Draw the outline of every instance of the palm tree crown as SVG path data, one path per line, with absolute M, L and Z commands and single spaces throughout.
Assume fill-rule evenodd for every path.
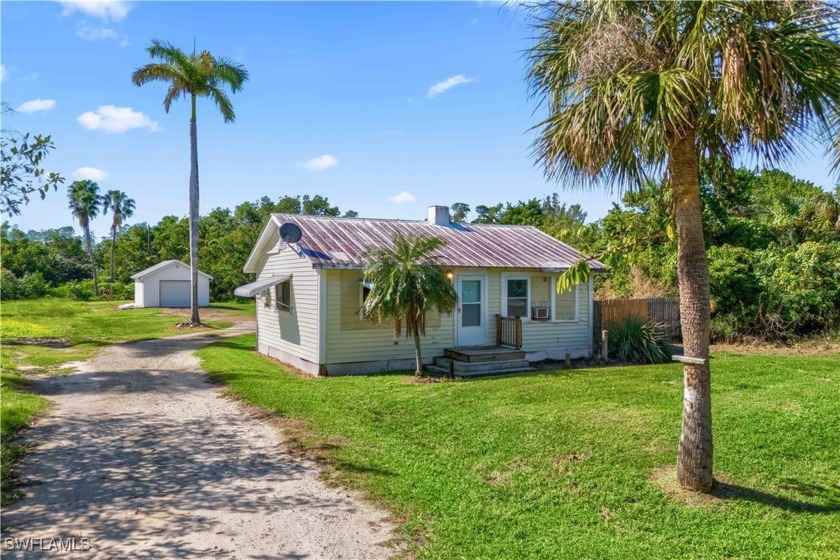
M 169 112 L 172 103 L 183 96 L 190 95 L 192 99 L 192 118 L 195 119 L 195 97 L 208 97 L 213 100 L 226 122 L 235 121 L 235 113 L 231 102 L 225 91 L 224 86 L 228 87 L 232 93 L 237 93 L 248 79 L 248 72 L 244 67 L 227 59 L 214 57 L 208 51 L 186 54 L 166 41 L 154 40 L 147 51 L 151 58 L 162 61 L 148 64 L 136 70 L 132 75 L 132 82 L 138 86 L 155 81 L 167 82 L 169 87 L 163 103 L 165 110 Z
M 364 306 L 368 316 L 379 322 L 393 320 L 395 337 L 401 336 L 404 325 L 406 337 L 414 338 L 416 355 L 416 375 L 421 375 L 420 336 L 425 336 L 426 314 L 433 309 L 441 313 L 452 313 L 457 301 L 457 295 L 452 285 L 446 278 L 442 267 L 436 263 L 433 254 L 436 249 L 444 245 L 444 241 L 437 238 L 410 237 L 396 236 L 392 248 L 380 248 L 369 251 L 366 256 L 369 263 L 364 272 L 365 278 L 372 285 Z
M 135 209 L 135 200 L 128 197 L 127 193 L 117 190 L 108 190 L 103 197 L 103 214 L 107 214 L 109 210 L 112 211 L 112 231 L 117 231 L 122 224 L 124 219 L 132 216 Z
M 825 2 L 750 2 L 739 0 L 722 0 L 713 2 L 556 2 L 539 12 L 537 22 L 538 40 L 529 53 L 531 92 L 546 100 L 549 117 L 538 125 L 539 136 L 534 146 L 537 159 L 551 179 L 568 178 L 632 186 L 647 178 L 661 176 L 671 145 L 687 132 L 695 137 L 700 155 L 730 163 L 735 152 L 749 150 L 771 164 L 792 154 L 798 146 L 796 139 L 818 138 L 835 145 L 834 162 L 840 165 L 840 47 L 836 41 L 839 9 Z
M 89 228 L 90 221 L 94 219 L 98 216 L 103 201 L 99 194 L 99 188 L 98 184 L 90 180 L 81 180 L 73 182 L 68 188 L 68 197 L 69 207 L 73 216 L 77 218 L 81 227 L 85 229 Z

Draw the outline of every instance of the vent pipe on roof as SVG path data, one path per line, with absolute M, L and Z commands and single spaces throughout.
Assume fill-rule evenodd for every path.
M 450 225 L 450 221 L 449 206 L 436 206 L 428 206 L 427 221 L 431 224 L 446 226 Z

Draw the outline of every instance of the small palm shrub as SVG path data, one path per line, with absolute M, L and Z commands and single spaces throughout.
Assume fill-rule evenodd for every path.
M 622 362 L 637 364 L 654 364 L 670 362 L 672 355 L 671 346 L 655 323 L 649 319 L 644 319 L 632 316 L 615 323 L 608 328 L 609 354 Z

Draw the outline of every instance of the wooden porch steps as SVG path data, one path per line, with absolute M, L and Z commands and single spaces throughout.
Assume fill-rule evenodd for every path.
M 444 356 L 435 358 L 433 365 L 427 366 L 428 371 L 441 374 L 447 374 L 451 363 L 454 375 L 462 377 L 536 371 L 525 358 L 525 352 L 507 347 L 487 346 L 479 347 L 461 347 L 445 349 Z

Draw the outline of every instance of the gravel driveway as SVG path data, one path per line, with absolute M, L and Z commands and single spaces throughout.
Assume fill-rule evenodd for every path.
M 316 465 L 286 453 L 276 430 L 221 393 L 200 370 L 194 351 L 217 339 L 203 334 L 111 346 L 70 375 L 38 382 L 55 406 L 26 433 L 28 439 L 39 444 L 20 462 L 23 498 L 2 511 L 3 538 L 90 538 L 91 550 L 77 553 L 88 557 L 218 558 L 384 558 L 395 551 L 387 545 L 393 530 L 386 513 L 341 490 L 325 487 Z M 24 557 L 8 550 L 8 540 L 3 541 L 3 558 Z

